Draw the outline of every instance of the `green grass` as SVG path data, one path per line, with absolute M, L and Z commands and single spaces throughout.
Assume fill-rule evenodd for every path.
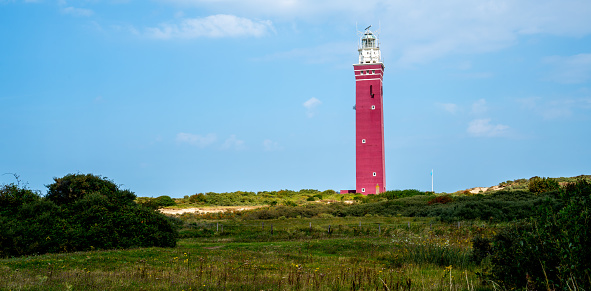
M 41 255 L 0 260 L 0 289 L 5 290 L 203 290 L 441 290 L 462 290 L 485 289 L 491 287 L 482 284 L 475 274 L 479 268 L 469 261 L 470 246 L 469 238 L 478 233 L 492 233 L 497 226 L 479 225 L 465 225 L 460 228 L 455 224 L 432 223 L 425 219 L 374 217 L 364 217 L 361 226 L 369 231 L 355 233 L 347 231 L 359 227 L 359 219 L 347 218 L 285 219 L 266 221 L 219 221 L 225 228 L 206 237 L 180 239 L 177 248 L 148 248 Z M 217 222 L 195 222 L 195 225 L 209 223 L 209 227 L 217 227 Z M 299 229 L 308 229 L 311 221 L 313 225 L 313 232 L 295 231 Z M 325 233 L 328 224 L 335 227 L 332 234 Z M 274 225 L 274 234 L 270 235 L 270 224 Z M 378 237 L 377 223 L 383 228 Z

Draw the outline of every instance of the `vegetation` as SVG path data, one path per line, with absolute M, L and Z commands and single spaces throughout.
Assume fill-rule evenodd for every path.
M 528 189 L 529 191 L 535 193 L 542 193 L 551 191 L 555 191 L 560 189 L 560 187 L 557 181 L 551 178 L 542 178 L 535 176 L 537 177 L 533 177 L 529 180 Z
M 545 289 L 549 290 L 562 289 L 576 289 L 587 290 L 591 289 L 591 229 L 591 183 L 585 180 L 569 184 L 560 191 L 561 204 L 557 205 L 547 200 L 538 208 L 536 215 L 522 222 L 508 226 L 501 232 L 493 237 L 490 243 L 482 242 L 474 245 L 476 252 L 483 258 L 487 252 L 490 260 L 490 266 L 489 277 L 498 282 L 507 288 Z
M 219 193 L 210 192 L 206 193 L 199 193 L 180 199 L 176 199 L 177 207 L 219 206 L 244 206 L 267 205 L 275 205 L 304 204 L 309 202 L 322 200 L 326 202 L 333 202 L 347 200 L 353 200 L 356 196 L 355 194 L 347 194 L 343 195 L 331 190 L 320 191 L 315 189 L 302 189 L 298 191 L 288 190 L 270 191 L 250 192 L 242 191 Z M 356 195 L 361 199 L 362 195 Z
M 287 204 L 260 208 L 254 210 L 237 212 L 194 214 L 184 214 L 184 216 L 192 216 L 205 219 L 243 219 L 247 220 L 289 218 L 308 218 L 326 215 L 338 217 L 350 217 L 377 216 L 394 217 L 398 216 L 409 217 L 427 217 L 448 222 L 467 220 L 479 220 L 501 222 L 513 221 L 527 218 L 535 214 L 535 209 L 548 199 L 550 204 L 558 204 L 557 191 L 537 194 L 522 190 L 517 191 L 498 191 L 488 195 L 457 196 L 425 194 L 390 200 L 372 196 L 357 201 L 353 205 L 340 202 L 324 203 Z
M 207 237 L 181 239 L 176 248 L 144 248 L 125 250 L 91 251 L 82 253 L 56 254 L 0 260 L 0 289 L 95 290 L 117 289 L 122 290 L 368 290 L 443 290 L 460 290 L 490 288 L 474 274 L 478 267 L 469 260 L 470 250 L 469 239 L 474 233 L 497 226 L 466 226 L 459 229 L 455 224 L 435 223 L 431 225 L 427 219 L 414 221 L 404 218 L 389 218 L 369 217 L 364 219 L 358 235 L 348 235 L 338 229 L 358 227 L 359 219 L 336 218 L 284 219 L 265 221 L 264 230 L 260 224 L 264 221 L 218 221 L 224 225 L 223 231 L 215 221 L 194 227 L 210 230 Z M 303 228 L 309 229 L 310 222 L 313 228 L 311 232 L 293 235 Z M 327 233 L 328 224 L 335 228 L 332 234 Z M 378 234 L 378 222 L 383 233 Z
M 48 249 L 61 253 L 0 259 L 0 289 L 34 289 L 215 290 L 426 290 L 462 290 L 525 289 L 532 290 L 591 290 L 591 214 L 591 183 L 588 175 L 575 178 L 534 178 L 503 182 L 504 189 L 476 194 L 467 193 L 437 194 L 412 190 L 397 190 L 366 196 L 308 189 L 257 192 L 199 193 L 179 200 L 164 196 L 153 198 L 136 198 L 132 192 L 120 189 L 108 179 L 89 175 L 69 175 L 54 181 L 46 197 L 14 184 L 4 185 L 0 192 L 0 248 L 4 257 L 41 253 Z M 150 209 L 174 204 L 178 207 L 241 205 L 263 206 L 249 211 L 194 214 L 187 213 L 167 218 Z M 159 248 L 174 244 L 176 248 Z
M 45 198 L 30 190 L 13 184 L 5 185 L 0 189 L 0 257 L 6 257 L 61 252 L 67 252 L 100 249 L 116 249 L 134 247 L 147 247 L 151 246 L 172 247 L 176 245 L 177 229 L 164 215 L 134 203 L 135 195 L 130 190 L 122 190 L 108 179 L 88 174 L 70 174 L 60 178 L 55 178 L 54 183 L 48 186 L 48 193 Z

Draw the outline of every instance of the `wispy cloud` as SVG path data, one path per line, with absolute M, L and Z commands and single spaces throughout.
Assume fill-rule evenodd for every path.
M 452 113 L 450 114 L 455 114 L 459 109 L 458 105 L 453 103 L 437 103 L 436 105 L 440 108 L 447 112 Z
M 484 99 L 480 99 L 475 102 L 472 105 L 471 113 L 477 115 L 481 115 L 487 112 L 488 109 L 486 104 L 486 100 Z
M 225 14 L 206 16 L 205 18 L 186 18 L 177 23 L 164 23 L 155 28 L 149 28 L 146 30 L 148 36 L 159 39 L 168 39 L 179 38 L 188 39 L 204 37 L 211 37 L 215 38 L 228 37 L 261 37 L 275 30 L 274 29 L 271 21 L 267 20 L 253 20 Z
M 237 138 L 236 135 L 232 135 L 227 139 L 226 139 L 224 143 L 222 145 L 222 149 L 228 149 L 241 150 L 245 149 L 244 141 Z
M 73 6 L 69 6 L 67 7 L 63 7 L 61 10 L 62 13 L 78 17 L 86 17 L 91 16 L 94 14 L 93 10 L 81 8 L 71 7 Z
M 546 79 L 560 83 L 583 83 L 591 80 L 591 53 L 584 53 L 571 56 L 552 56 L 544 58 L 543 62 L 553 67 L 553 70 Z
M 497 137 L 504 136 L 509 128 L 510 127 L 505 125 L 499 124 L 491 124 L 491 119 L 477 119 L 470 121 L 468 126 L 467 131 L 470 135 L 477 137 Z
M 265 139 L 262 144 L 265 151 L 275 151 L 280 150 L 282 149 L 279 144 L 278 142 L 270 140 L 271 139 Z
M 204 136 L 195 134 L 180 132 L 182 133 L 178 133 L 176 137 L 176 141 L 180 143 L 186 143 L 195 146 L 203 148 L 213 143 L 217 140 L 217 136 L 216 135 L 211 133 Z
M 303 103 L 303 105 L 306 109 L 307 115 L 310 119 L 311 118 L 316 115 L 316 108 L 323 103 L 315 97 L 313 97 Z
M 545 100 L 539 97 L 532 97 L 530 98 L 524 98 L 516 100 L 521 106 L 521 107 L 529 112 L 533 112 L 543 118 L 548 120 L 572 117 L 576 110 L 584 110 L 591 109 L 591 98 L 563 98 L 555 100 Z M 583 114 L 588 114 L 588 111 Z

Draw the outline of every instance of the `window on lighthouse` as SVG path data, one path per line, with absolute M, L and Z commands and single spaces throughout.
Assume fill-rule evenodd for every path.
M 365 188 L 362 188 L 362 192 L 365 192 Z
M 372 105 L 371 108 L 373 110 L 375 110 L 375 105 Z
M 377 174 L 376 172 L 373 172 L 373 175 L 374 177 L 378 175 Z
M 366 143 L 366 139 L 362 139 L 362 143 L 365 144 Z

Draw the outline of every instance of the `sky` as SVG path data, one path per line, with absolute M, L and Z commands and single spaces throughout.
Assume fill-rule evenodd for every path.
M 71 173 L 90 173 L 103 176 L 143 197 L 180 197 L 202 192 L 265 191 L 285 189 L 355 189 L 355 83 L 352 65 L 358 61 L 358 31 L 370 25 L 379 33 L 384 66 L 384 106 L 387 189 L 431 190 L 431 169 L 434 189 L 438 193 L 495 185 L 508 180 L 534 177 L 565 177 L 591 173 L 591 2 L 587 0 L 512 0 L 387 1 L 313 0 L 0 0 L 0 184 L 16 183 L 15 173 L 26 187 L 44 193 L 53 179 Z

